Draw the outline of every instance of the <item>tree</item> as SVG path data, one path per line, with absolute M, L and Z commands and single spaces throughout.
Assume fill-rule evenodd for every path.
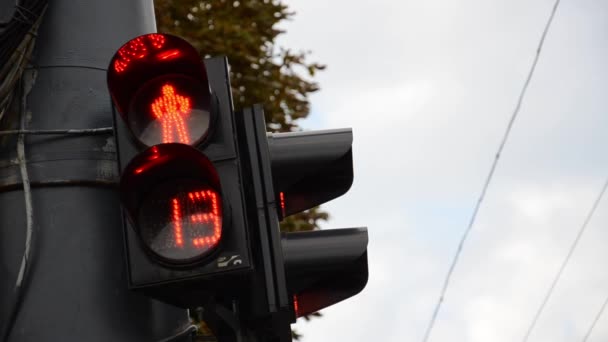
M 322 70 L 324 66 L 317 63 L 307 63 L 305 52 L 297 52 L 277 46 L 274 41 L 283 31 L 277 28 L 277 24 L 292 17 L 294 13 L 288 11 L 287 6 L 278 1 L 241 1 L 156 0 L 155 5 L 158 28 L 159 32 L 172 33 L 185 39 L 195 46 L 200 53 L 208 56 L 217 55 L 227 55 L 231 66 L 231 78 L 235 107 L 243 107 L 258 103 L 264 104 L 267 115 L 268 128 L 272 131 L 292 131 L 299 130 L 296 120 L 307 117 L 309 110 L 308 95 L 318 90 L 318 84 L 306 77 L 313 77 L 318 70 Z
M 288 7 L 279 0 L 205 1 L 195 0 L 155 0 L 155 8 L 158 31 L 177 35 L 189 41 L 204 56 L 227 55 L 231 68 L 231 84 L 236 110 L 258 103 L 264 104 L 268 131 L 277 132 L 300 131 L 297 120 L 308 116 L 310 110 L 309 95 L 319 90 L 319 86 L 313 79 L 317 71 L 322 70 L 326 67 L 318 63 L 307 61 L 307 53 L 283 48 L 275 43 L 277 37 L 284 32 L 277 27 L 278 24 L 293 17 L 295 13 L 289 11 Z M 282 231 L 305 231 L 319 229 L 319 223 L 328 219 L 328 214 L 316 207 L 308 211 L 291 216 L 282 222 L 281 227 Z

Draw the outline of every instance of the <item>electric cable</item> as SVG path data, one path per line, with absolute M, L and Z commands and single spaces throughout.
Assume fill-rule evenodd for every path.
M 596 315 L 592 323 L 586 333 L 582 341 L 583 342 L 587 342 L 589 337 L 590 337 L 597 323 L 608 305 L 608 297 L 606 297 L 606 298 L 598 313 Z
M 17 149 L 17 159 L 19 164 L 24 193 L 26 216 L 26 237 L 25 248 L 15 286 L 15 303 L 11 309 L 8 320 L 3 333 L 3 340 L 7 341 L 20 309 L 24 294 L 24 288 L 26 284 L 30 267 L 30 258 L 33 240 L 33 231 L 34 219 L 31 192 L 31 186 L 27 169 L 27 165 L 25 153 L 25 147 L 24 136 L 30 134 L 54 134 L 77 135 L 91 135 L 109 133 L 113 131 L 113 127 L 106 127 L 90 129 L 45 130 L 25 130 L 25 124 L 26 96 L 24 86 L 22 89 L 22 99 L 20 109 L 21 122 L 20 124 L 21 130 L 0 131 L 0 135 L 13 134 L 18 134 Z
M 517 103 L 509 121 L 501 142 L 495 155 L 495 157 L 482 189 L 481 193 L 477 201 L 468 225 L 461 238 L 456 251 L 444 280 L 438 300 L 435 306 L 429 323 L 426 330 L 422 341 L 427 342 L 431 334 L 449 286 L 452 275 L 454 271 L 467 238 L 476 220 L 477 214 L 486 194 L 488 188 L 491 182 L 501 154 L 505 146 L 516 118 L 520 110 L 529 85 L 536 68 L 547 34 L 561 0 L 556 0 L 553 7 L 540 39 L 532 65 L 519 95 Z
M 90 135 L 112 133 L 113 127 L 106 127 L 86 129 L 26 130 L 26 102 L 27 92 L 22 75 L 30 61 L 39 25 L 48 4 L 48 0 L 21 0 L 16 5 L 14 15 L 8 23 L 2 26 L 0 38 L 0 120 L 2 119 L 8 107 L 15 99 L 17 92 L 20 97 L 19 113 L 20 129 L 0 131 L 0 136 L 17 135 L 17 160 L 19 165 L 23 188 L 26 217 L 26 233 L 24 250 L 14 289 L 15 293 L 14 303 L 9 310 L 9 315 L 2 332 L 2 341 L 8 341 L 20 311 L 25 295 L 25 288 L 30 277 L 32 246 L 34 242 L 34 216 L 30 181 L 27 169 L 27 161 L 25 147 L 25 135 Z M 197 331 L 197 326 L 191 325 L 175 334 L 158 342 L 165 342 L 175 341 Z
M 171 336 L 158 341 L 159 342 L 171 342 L 175 341 L 180 338 L 184 337 L 190 334 L 194 334 L 198 329 L 196 325 L 189 325 L 189 326 L 174 335 Z
M 7 35 L 7 29 L 4 29 L 0 35 L 0 120 L 1 120 L 8 106 L 11 102 L 14 88 L 30 61 L 34 46 L 37 31 L 47 7 L 45 3 L 38 1 L 43 4 L 38 17 L 32 23 L 23 29 L 25 30 L 20 41 L 15 41 L 15 35 L 19 36 L 20 32 L 13 32 L 13 35 Z M 27 10 L 28 13 L 35 14 L 26 7 L 18 5 Z
M 44 135 L 90 135 L 112 133 L 113 131 L 113 127 L 100 127 L 102 128 L 82 129 L 65 129 L 43 130 L 22 130 L 24 129 L 16 130 L 12 130 L 0 131 L 0 136 L 5 135 Z
M 25 136 L 22 134 L 18 136 L 17 145 L 17 157 L 19 164 L 23 187 L 26 216 L 26 235 L 24 251 L 15 286 L 15 302 L 10 313 L 4 333 L 3 340 L 7 341 L 10 335 L 21 307 L 22 302 L 25 294 L 24 287 L 29 275 L 31 247 L 33 235 L 34 218 L 32 204 L 31 188 L 27 168 L 25 153 Z M 20 125 L 22 130 L 25 128 L 26 118 L 26 89 L 23 81 L 21 81 L 21 86 Z
M 541 315 L 553 292 L 574 252 L 591 219 L 600 203 L 605 192 L 608 187 L 608 178 L 607 178 L 598 196 L 595 200 L 590 211 L 587 215 L 576 236 L 568 252 L 551 284 L 533 318 L 522 341 L 527 341 L 536 325 L 538 320 Z
M 0 65 L 3 66 L 7 65 L 10 57 L 32 29 L 33 23 L 37 21 L 42 15 L 47 5 L 48 1 L 46 0 L 22 0 L 17 3 L 15 7 L 15 11 L 9 22 L 4 26 L 0 34 Z

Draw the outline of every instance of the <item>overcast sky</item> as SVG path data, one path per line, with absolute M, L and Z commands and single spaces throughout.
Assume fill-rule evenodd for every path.
M 312 97 L 312 114 L 302 125 L 305 129 L 354 128 L 355 182 L 348 194 L 325 205 L 333 218 L 324 228 L 368 226 L 370 282 L 360 295 L 322 311 L 325 317 L 295 324 L 306 342 L 421 341 L 457 244 L 466 227 L 533 58 L 538 41 L 553 5 L 553 0 L 443 0 L 359 1 L 291 0 L 286 3 L 297 13 L 280 42 L 288 48 L 312 50 L 312 59 L 329 65 L 318 77 L 322 90 Z M 526 98 L 453 278 L 430 341 L 520 342 L 608 174 L 608 2 L 604 0 L 563 0 L 558 10 Z M 601 203 L 529 341 L 581 341 L 608 292 L 608 195 Z M 605 312 L 589 341 L 608 341 L 608 312 Z

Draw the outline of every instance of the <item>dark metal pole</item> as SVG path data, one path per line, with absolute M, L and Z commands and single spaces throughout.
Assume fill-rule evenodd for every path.
M 12 342 L 68 341 L 153 341 L 163 339 L 183 329 L 189 323 L 186 311 L 147 298 L 128 290 L 118 195 L 115 186 L 118 177 L 114 144 L 112 134 L 93 135 L 28 135 L 25 139 L 25 154 L 28 174 L 32 185 L 33 230 L 29 273 L 22 302 L 8 340 Z M 51 0 L 39 30 L 31 69 L 24 76 L 31 89 L 26 99 L 26 130 L 37 130 L 92 128 L 112 126 L 110 101 L 106 85 L 106 69 L 111 56 L 122 43 L 138 35 L 156 31 L 152 0 Z M 0 328 L 8 321 L 15 296 L 15 280 L 18 275 L 26 237 L 26 213 L 22 183 L 16 149 L 17 136 L 0 137 Z

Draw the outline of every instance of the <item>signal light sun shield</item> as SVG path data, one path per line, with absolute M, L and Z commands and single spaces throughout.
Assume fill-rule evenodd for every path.
M 223 216 L 223 204 L 218 175 L 209 159 L 192 147 L 183 144 L 173 143 L 153 146 L 136 157 L 125 169 L 121 183 L 122 203 L 143 245 L 158 259 L 173 264 L 188 264 L 213 252 L 219 246 L 222 236 Z
M 268 143 L 271 157 L 273 184 L 280 205 L 277 209 L 281 219 L 285 217 L 319 205 L 342 195 L 348 191 L 352 184 L 353 178 L 352 144 L 353 138 L 351 129 L 335 129 L 319 131 L 279 133 L 268 134 Z
M 288 287 L 293 296 L 293 309 L 296 317 L 301 317 L 315 312 L 353 296 L 363 290 L 368 280 L 367 252 L 368 236 L 366 228 L 346 228 L 304 232 L 285 233 L 282 237 L 282 243 Z

